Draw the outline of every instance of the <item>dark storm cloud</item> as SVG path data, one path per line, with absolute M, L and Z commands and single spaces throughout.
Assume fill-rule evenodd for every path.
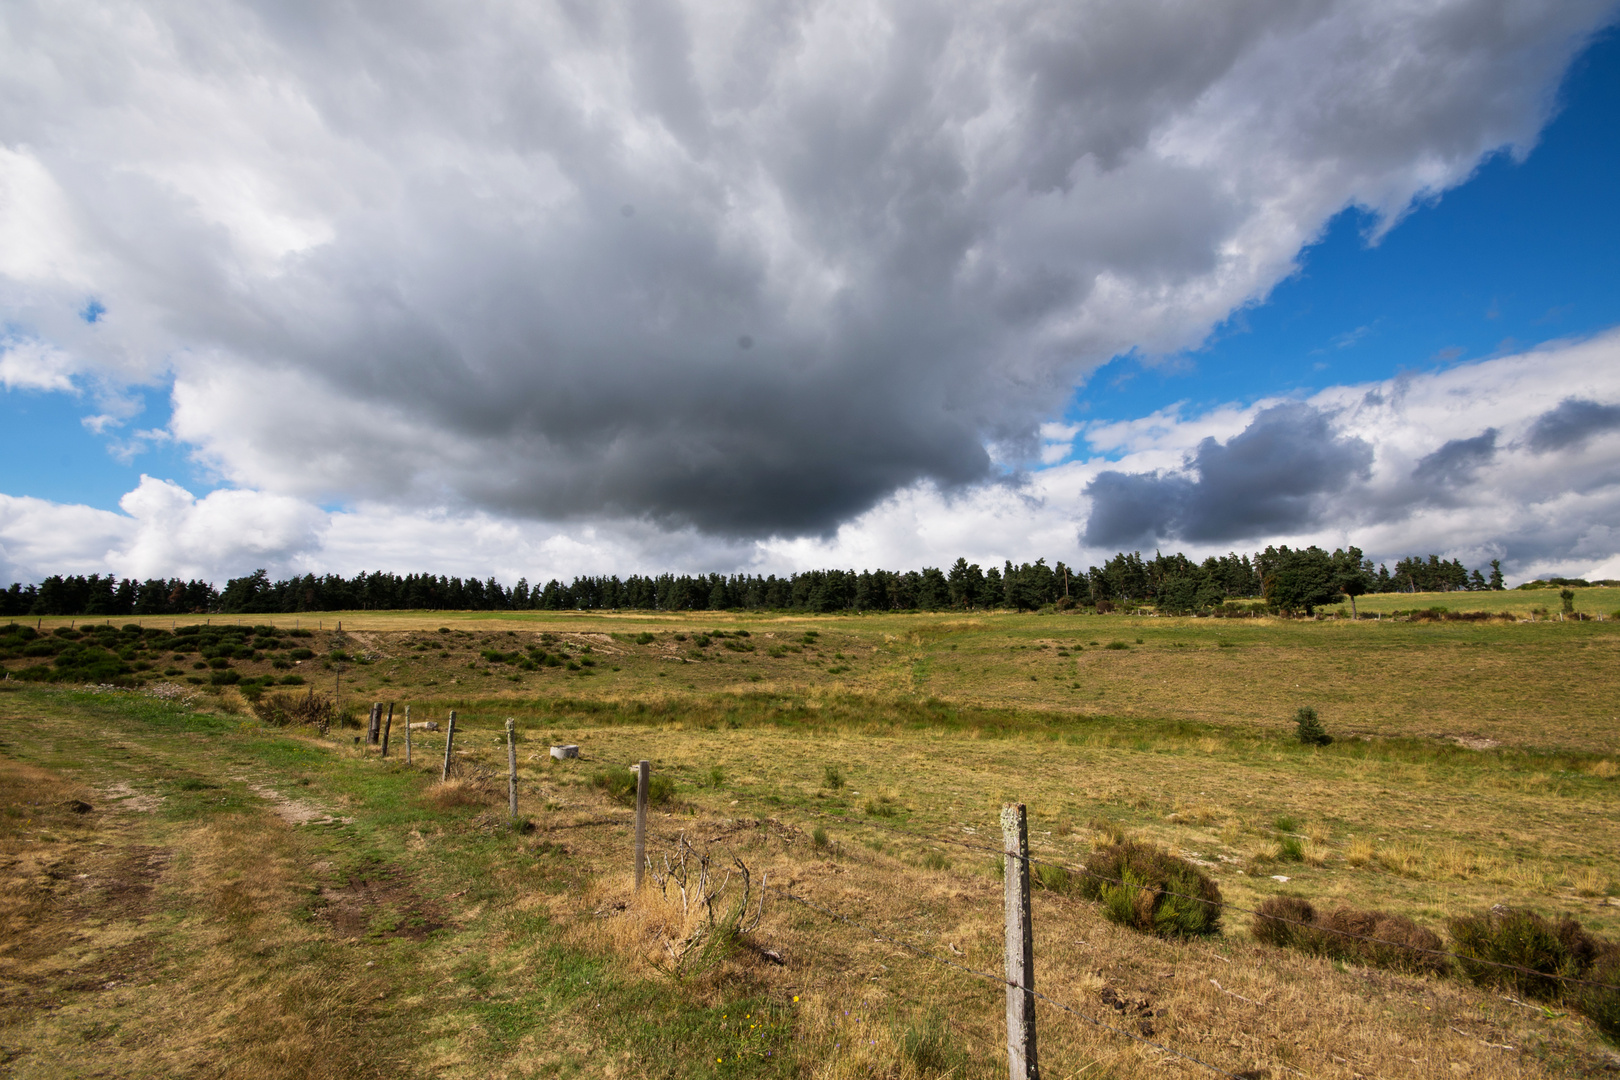
M 1527 441 L 1531 451 L 1540 454 L 1579 446 L 1597 434 L 1620 429 L 1620 405 L 1605 405 L 1594 401 L 1576 398 L 1568 398 L 1535 419 L 1529 430 Z
M 0 73 L 0 146 L 49 179 L 31 219 L 64 222 L 34 263 L 18 257 L 0 267 L 0 315 L 105 370 L 176 372 L 174 432 L 233 483 L 333 502 L 476 508 L 527 518 L 640 518 L 737 537 L 824 533 L 908 484 L 958 488 L 993 476 L 990 447 L 1024 447 L 1091 368 L 1121 351 L 1180 349 L 1291 271 L 1298 248 L 1348 202 L 1397 215 L 1413 196 L 1466 178 L 1483 152 L 1533 139 L 1566 61 L 1611 9 L 1606 0 L 1532 6 L 1505 20 L 1493 0 L 1467 0 L 1425 13 L 1398 2 L 1034 0 L 1007 5 L 645 2 L 104 4 L 89 0 L 9 4 Z M 1309 521 L 1317 492 L 1360 469 L 1359 449 L 1330 435 L 1326 419 L 1282 409 L 1230 443 L 1199 448 L 1197 484 L 1119 475 L 1099 483 L 1098 535 L 1173 527 L 1192 540 Z M 110 314 L 92 328 L 53 318 L 59 294 L 81 309 L 86 280 Z
M 1261 411 L 1246 429 L 1224 443 L 1206 437 L 1186 463 L 1197 479 L 1159 473 L 1102 472 L 1084 491 L 1092 503 L 1083 536 L 1085 544 L 1103 547 L 1131 547 L 1171 538 L 1193 543 L 1222 542 L 1301 531 L 1320 524 L 1327 497 L 1368 476 L 1373 450 L 1365 441 L 1338 434 L 1328 413 L 1308 405 L 1286 404 Z
M 1448 441 L 1435 451 L 1420 459 L 1413 472 L 1413 479 L 1423 484 L 1438 486 L 1466 484 L 1480 467 L 1491 462 L 1496 455 L 1498 430 L 1491 427 L 1476 437 Z

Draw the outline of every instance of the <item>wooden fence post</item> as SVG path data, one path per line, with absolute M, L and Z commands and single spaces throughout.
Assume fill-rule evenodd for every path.
M 518 816 L 517 774 L 517 765 L 515 745 L 515 722 L 513 718 L 507 718 L 506 725 L 509 765 L 509 812 L 511 820 L 515 822 Z
M 1007 987 L 1007 1032 L 1010 1080 L 1038 1080 L 1034 1003 L 1033 954 L 1026 807 L 1022 804 L 1006 804 L 1001 813 L 1004 847 L 1005 916 L 1005 964 Z
M 638 765 L 634 851 L 635 851 L 635 868 L 634 879 L 635 889 L 639 892 L 643 882 L 646 858 L 645 853 L 645 829 L 650 773 L 650 762 L 642 759 Z
M 452 758 L 452 750 L 455 731 L 456 711 L 450 709 L 448 718 L 445 753 L 441 781 L 447 781 Z
M 411 705 L 405 706 L 405 742 L 406 764 L 410 765 L 412 761 L 412 742 L 410 718 L 411 714 Z
M 390 735 L 392 718 L 394 711 L 394 703 L 390 702 L 388 705 L 387 716 L 383 725 L 381 741 L 381 758 L 387 758 Z
M 379 744 L 380 739 L 380 732 L 382 720 L 382 702 L 374 702 L 371 708 L 369 719 L 366 744 L 371 745 Z

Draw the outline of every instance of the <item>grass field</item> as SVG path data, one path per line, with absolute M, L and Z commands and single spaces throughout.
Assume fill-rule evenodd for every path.
M 348 727 L 326 736 L 262 726 L 238 694 L 188 684 L 196 658 L 151 657 L 189 703 L 30 686 L 0 695 L 5 994 L 0 1037 L 12 1074 L 147 1076 L 191 1069 L 210 1075 L 995 1076 L 1003 1071 L 1001 988 L 920 958 L 771 892 L 747 948 L 711 956 L 690 945 L 694 924 L 666 901 L 630 893 L 628 812 L 592 783 L 603 770 L 645 758 L 674 783 L 674 802 L 654 815 L 652 849 L 661 860 L 682 835 L 722 863 L 734 856 L 788 891 L 976 970 L 1000 970 L 1000 887 L 992 854 L 1001 803 L 1026 802 L 1036 854 L 1072 866 L 1109 834 L 1148 838 L 1205 865 L 1232 906 L 1288 894 L 1405 914 L 1439 931 L 1448 917 L 1503 903 L 1579 918 L 1590 930 L 1620 939 L 1620 837 L 1615 664 L 1620 623 L 1207 620 L 1051 615 L 837 617 L 346 613 L 317 616 L 311 659 L 277 670 L 275 650 L 233 664 L 242 673 L 294 671 L 353 706 L 389 700 L 423 720 L 457 709 L 460 780 L 436 785 L 444 734 L 417 733 L 411 766 L 362 753 Z M 1408 977 L 1280 951 L 1254 942 L 1240 913 L 1213 940 L 1181 945 L 1122 930 L 1061 889 L 1037 893 L 1037 986 L 1093 1016 L 1238 1074 L 1331 1076 L 1578 1076 L 1610 1069 L 1620 1058 L 1580 1017 L 1446 979 Z M 1199 1075 L 1195 1067 L 1043 1007 L 1041 1038 L 1047 1076 Z M 505 826 L 502 726 L 516 719 L 526 833 Z M 1314 704 L 1336 741 L 1309 748 L 1292 739 L 1291 713 Z M 578 742 L 581 761 L 553 763 L 547 745 Z M 522 668 L 531 646 L 559 663 Z

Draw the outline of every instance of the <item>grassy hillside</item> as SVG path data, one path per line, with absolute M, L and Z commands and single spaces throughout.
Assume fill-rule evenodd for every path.
M 1561 609 L 1560 589 L 1511 590 L 1497 592 L 1405 593 L 1379 594 L 1357 598 L 1357 609 L 1362 612 L 1392 612 L 1441 606 L 1453 612 L 1485 611 L 1490 612 L 1508 612 L 1526 620 L 1539 608 L 1556 619 Z M 1608 618 L 1620 609 L 1620 587 L 1574 588 L 1576 611 L 1591 616 Z
M 1281 731 L 1299 704 L 1313 704 L 1340 735 L 1486 740 L 1510 746 L 1606 751 L 1620 741 L 1620 622 L 1431 623 L 1366 620 L 1195 619 L 1081 615 L 882 615 L 833 617 L 753 615 L 343 613 L 295 620 L 321 626 L 309 640 L 284 639 L 254 660 L 231 659 L 230 668 L 246 677 L 295 673 L 309 684 L 359 702 L 381 700 L 437 707 L 472 698 L 510 700 L 512 708 L 559 697 L 586 698 L 614 707 L 716 694 L 796 698 L 803 695 L 846 694 L 905 701 L 935 699 L 970 709 L 1046 711 L 1062 718 L 1172 720 Z M 213 675 L 199 653 L 171 654 L 158 641 L 142 652 L 151 678 L 185 684 Z M 569 656 L 563 665 L 523 668 L 530 649 Z M 271 665 L 301 643 L 314 655 L 280 670 Z M 15 659 L 4 665 L 16 672 L 40 659 Z M 262 622 L 291 627 L 293 617 L 262 618 Z
M 1442 933 L 1448 918 L 1502 903 L 1567 917 L 1620 941 L 1620 766 L 1614 757 L 1617 623 L 1204 620 L 1081 616 L 493 616 L 347 613 L 317 617 L 315 635 L 230 661 L 230 671 L 305 678 L 289 695 L 340 687 L 351 712 L 385 699 L 423 719 L 458 710 L 457 777 L 438 785 L 445 734 L 417 732 L 406 767 L 397 719 L 389 761 L 356 745 L 357 728 L 268 729 L 238 690 L 190 684 L 215 672 L 196 654 L 142 647 L 139 657 L 179 700 L 0 683 L 0 843 L 3 847 L 0 1036 L 15 1075 L 168 1075 L 186 1068 L 220 1076 L 1003 1076 L 1003 989 L 879 939 L 869 929 L 970 969 L 998 972 L 1002 954 L 996 813 L 1007 800 L 1027 803 L 1036 854 L 1071 868 L 1109 838 L 1128 834 L 1197 860 L 1235 908 L 1286 895 L 1395 912 Z M 1253 939 L 1247 914 L 1229 910 L 1219 937 L 1186 944 L 1115 927 L 1055 877 L 1035 899 L 1038 987 L 1094 1018 L 1235 1073 L 1326 1076 L 1577 1076 L 1603 1070 L 1613 1050 L 1580 1016 L 1446 978 L 1408 976 L 1277 950 Z M 735 949 L 708 950 L 676 891 L 631 893 L 629 813 L 597 781 L 642 757 L 675 786 L 650 827 L 655 870 L 681 852 L 749 866 L 756 927 Z M 1196 1067 L 1042 1005 L 1041 1044 L 1049 1075 L 1198 1076 Z M 517 727 L 523 831 L 506 825 L 504 722 Z M 1292 711 L 1314 703 L 1335 742 L 1308 748 L 1292 737 Z M 547 746 L 577 742 L 581 760 L 553 762 Z M 786 893 L 860 922 L 837 922 Z

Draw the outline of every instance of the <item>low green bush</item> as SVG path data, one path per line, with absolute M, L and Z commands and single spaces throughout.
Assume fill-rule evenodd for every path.
M 1620 1042 L 1620 991 L 1612 988 L 1620 986 L 1620 947 L 1602 942 L 1596 958 L 1586 970 L 1583 978 L 1593 985 L 1579 985 L 1571 987 L 1571 1005 L 1585 1016 L 1612 1042 Z
M 636 636 L 635 643 L 639 645 L 646 645 L 651 644 L 656 640 L 655 635 L 649 632 L 643 631 Z
M 1218 933 L 1223 904 L 1218 885 L 1195 865 L 1146 842 L 1127 840 L 1095 851 L 1085 864 L 1079 891 L 1084 898 L 1101 902 L 1104 915 L 1112 921 L 1161 936 L 1186 937 Z
M 845 778 L 840 768 L 834 765 L 826 765 L 824 771 L 822 786 L 832 790 L 838 790 L 843 788 L 845 784 Z
M 1600 949 L 1577 920 L 1565 918 L 1555 922 L 1528 910 L 1497 906 L 1484 913 L 1455 917 L 1447 924 L 1456 952 L 1465 957 L 1457 962 L 1463 975 L 1477 984 L 1515 991 L 1523 995 L 1559 1001 L 1564 991 L 1563 978 L 1580 977 L 1595 962 Z
M 1262 902 L 1250 928 L 1257 939 L 1265 943 L 1348 962 L 1418 974 L 1446 975 L 1450 968 L 1448 957 L 1438 955 L 1444 946 L 1438 935 L 1403 916 L 1341 907 L 1326 913 L 1317 912 L 1307 900 L 1295 897 L 1273 897 Z

